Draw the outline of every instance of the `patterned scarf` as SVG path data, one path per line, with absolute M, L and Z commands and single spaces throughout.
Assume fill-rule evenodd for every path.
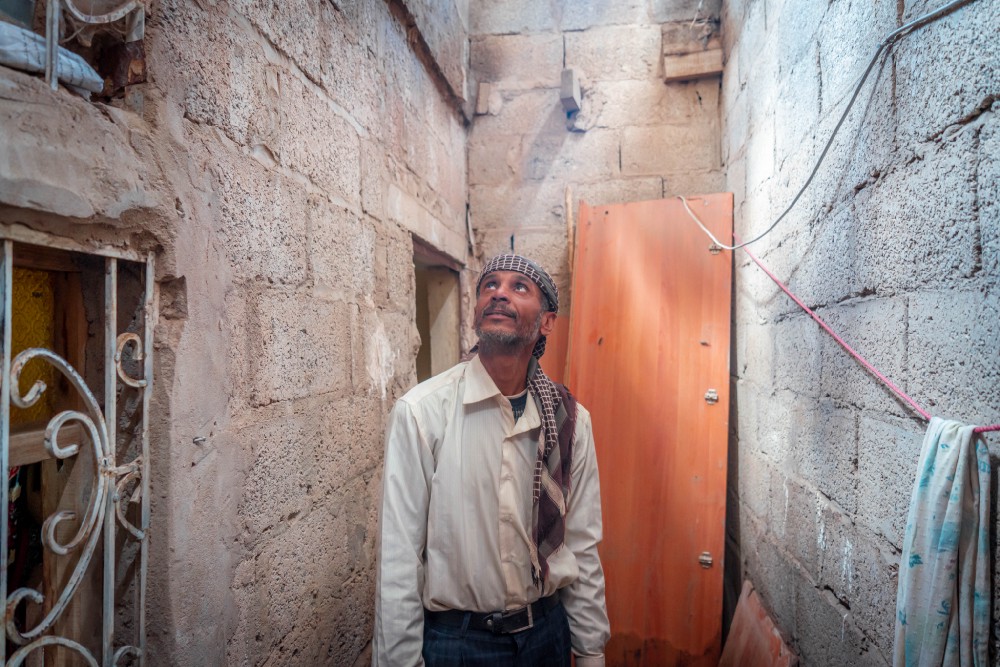
M 545 351 L 546 338 L 541 336 L 533 349 L 527 372 L 527 385 L 540 413 L 542 425 L 533 477 L 532 505 L 532 542 L 530 546 L 533 582 L 541 588 L 549 572 L 547 560 L 565 541 L 566 498 L 570 490 L 571 480 L 572 445 L 576 419 L 576 401 L 564 386 L 554 383 L 543 371 L 537 361 Z M 517 255 L 500 255 L 492 259 L 484 266 L 477 283 L 477 296 L 481 282 L 488 274 L 498 271 L 514 271 L 524 274 L 536 284 L 548 300 L 550 312 L 558 312 L 558 290 L 548 273 L 532 261 Z

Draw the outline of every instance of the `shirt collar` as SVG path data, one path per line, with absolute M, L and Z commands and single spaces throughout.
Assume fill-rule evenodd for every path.
M 468 363 L 465 375 L 465 389 L 463 399 L 463 404 L 467 405 L 495 397 L 501 399 L 503 395 L 483 365 L 478 355 L 475 355 Z M 514 425 L 511 435 L 537 428 L 541 425 L 541 419 L 533 396 L 529 389 L 525 410 L 521 417 Z
M 529 431 L 540 427 L 541 421 L 535 400 L 529 389 L 524 412 L 514 425 L 512 430 L 511 435 Z
M 496 396 L 501 396 L 501 393 L 485 368 L 477 354 L 469 361 L 465 375 L 466 384 L 463 399 L 463 404 L 472 404 Z

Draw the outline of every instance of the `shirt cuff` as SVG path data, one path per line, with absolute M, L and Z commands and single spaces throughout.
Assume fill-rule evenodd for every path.
M 605 667 L 605 658 L 603 654 L 599 655 L 593 656 L 584 656 L 576 655 L 575 663 L 576 667 Z

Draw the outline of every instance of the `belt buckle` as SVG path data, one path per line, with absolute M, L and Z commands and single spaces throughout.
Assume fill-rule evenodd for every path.
M 511 634 L 523 631 L 533 627 L 533 612 L 530 604 L 523 608 L 501 612 L 495 612 L 490 615 L 486 622 L 487 627 L 495 634 Z M 512 621 L 516 623 L 520 622 L 522 615 L 524 619 L 524 623 L 515 627 L 509 627 L 506 625 Z

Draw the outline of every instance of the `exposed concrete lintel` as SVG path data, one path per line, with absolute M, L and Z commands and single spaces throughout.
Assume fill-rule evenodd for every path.
M 467 243 L 465 238 L 449 228 L 430 211 L 416 198 L 400 189 L 396 184 L 389 184 L 386 206 L 389 219 L 405 228 L 433 247 L 462 265 L 466 265 L 466 256 Z

